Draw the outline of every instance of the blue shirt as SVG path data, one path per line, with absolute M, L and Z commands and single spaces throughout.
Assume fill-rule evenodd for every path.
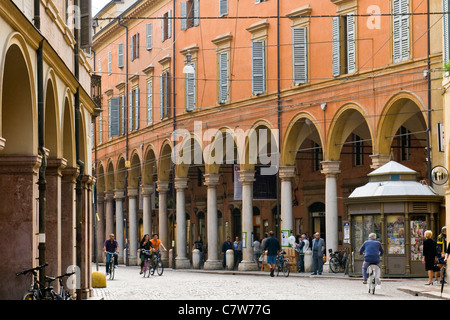
M 380 256 L 382 256 L 384 252 L 382 246 L 380 242 L 374 239 L 370 239 L 370 240 L 365 241 L 363 245 L 361 247 L 359 253 L 362 255 L 364 252 L 364 259 L 367 263 L 368 262 L 378 263 L 380 259 Z

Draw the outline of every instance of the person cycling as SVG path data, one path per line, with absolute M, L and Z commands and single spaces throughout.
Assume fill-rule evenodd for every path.
M 383 255 L 384 251 L 380 242 L 376 240 L 376 233 L 370 233 L 367 242 L 366 240 L 359 250 L 359 254 L 362 255 L 364 254 L 364 262 L 362 267 L 363 279 L 363 283 L 366 284 L 367 282 L 367 269 L 369 265 L 374 264 L 379 264 L 380 258 Z
M 159 235 L 156 233 L 152 235 L 152 239 L 150 241 L 153 248 L 153 251 L 156 252 L 160 251 L 159 246 L 161 246 L 164 251 L 168 251 L 167 250 L 159 239 Z

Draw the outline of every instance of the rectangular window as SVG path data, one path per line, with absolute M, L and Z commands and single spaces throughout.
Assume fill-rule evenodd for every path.
M 170 10 L 164 14 L 163 15 L 161 21 L 161 26 L 162 42 L 163 42 L 171 37 L 172 19 L 171 20 L 172 14 L 172 10 Z
M 124 64 L 124 47 L 123 43 L 119 43 L 118 46 L 118 66 L 119 68 L 123 68 Z
M 139 33 L 137 33 L 131 37 L 131 61 L 133 61 L 139 57 Z
M 181 2 L 180 5 L 181 26 L 181 30 L 186 30 L 191 27 L 198 26 L 199 24 L 199 0 L 186 0 L 188 1 Z
M 334 17 L 332 22 L 333 44 L 332 52 L 333 58 L 333 76 L 338 76 L 342 74 L 347 74 L 356 72 L 356 30 L 355 17 L 353 13 L 351 13 L 346 15 L 338 17 Z
M 450 14 L 448 14 L 450 6 L 449 5 L 450 0 L 443 0 L 443 13 L 444 11 L 443 18 L 443 63 L 446 64 L 450 59 L 450 24 L 449 20 L 450 18 Z
M 123 135 L 125 132 L 125 95 L 123 94 L 121 95 L 120 106 L 120 135 Z
M 139 129 L 139 122 L 140 114 L 139 110 L 140 102 L 140 92 L 139 88 L 136 88 L 134 91 L 135 102 L 134 109 L 134 129 L 137 130 Z
M 103 122 L 103 118 L 102 120 L 103 116 L 101 112 L 98 118 L 98 124 L 99 144 L 101 144 L 103 139 L 102 140 L 103 136 L 103 127 L 102 129 Z
M 151 124 L 153 121 L 153 84 L 151 80 L 147 82 L 147 124 Z
M 219 0 L 219 16 L 223 16 L 228 15 L 228 0 Z
M 186 111 L 192 111 L 195 109 L 196 103 L 196 92 L 195 79 L 196 73 L 194 70 L 194 73 L 187 73 L 186 76 Z M 195 71 L 195 63 L 191 62 L 191 64 L 194 68 Z
M 253 40 L 252 43 L 252 93 L 255 95 L 263 94 L 265 91 L 265 40 Z
M 112 73 L 112 53 L 110 52 L 108 52 L 108 74 L 111 75 Z
M 356 135 L 353 135 L 353 140 L 354 144 L 353 146 L 354 152 L 353 150 L 354 156 L 354 164 L 355 166 L 359 166 L 364 164 L 364 143 L 360 136 Z
M 220 104 L 227 103 L 229 100 L 229 53 L 227 52 L 223 52 L 218 54 L 219 62 L 219 102 Z
M 307 83 L 308 79 L 307 74 L 307 27 L 297 27 L 292 29 L 292 44 L 293 52 L 292 50 L 293 60 L 293 80 L 295 85 Z
M 160 118 L 162 119 L 168 117 L 169 117 L 170 99 L 170 79 L 169 72 L 164 72 L 160 77 Z
M 110 122 L 109 127 L 109 132 L 110 138 L 112 137 L 116 137 L 120 135 L 120 98 L 118 97 L 114 97 L 110 99 L 109 106 L 110 117 L 109 115 Z
M 393 59 L 394 63 L 402 62 L 409 59 L 410 54 L 409 31 L 409 0 L 393 0 L 393 7 L 392 11 L 393 15 Z
M 102 69 L 102 60 L 100 59 L 98 59 L 98 71 L 99 75 L 101 75 Z

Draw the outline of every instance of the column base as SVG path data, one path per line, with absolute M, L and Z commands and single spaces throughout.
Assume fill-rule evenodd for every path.
M 223 269 L 222 262 L 221 260 L 207 260 L 204 264 L 204 269 L 207 270 L 221 270 Z
M 189 260 L 186 258 L 175 258 L 175 263 L 176 269 L 187 269 L 191 268 L 191 264 Z
M 253 261 L 246 261 L 244 260 L 239 263 L 238 268 L 239 271 L 255 271 L 259 270 L 258 267 L 257 263 Z

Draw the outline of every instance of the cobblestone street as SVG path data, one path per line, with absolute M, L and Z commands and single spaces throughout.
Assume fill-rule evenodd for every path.
M 366 285 L 362 284 L 361 278 L 350 278 L 343 275 L 327 274 L 320 276 L 292 273 L 288 278 L 281 276 L 271 278 L 267 272 L 251 272 L 246 273 L 227 271 L 179 270 L 165 269 L 162 276 L 155 275 L 145 279 L 139 273 L 139 267 L 121 266 L 116 270 L 116 276 L 114 280 L 107 280 L 107 288 L 94 288 L 95 297 L 107 300 L 222 300 L 240 301 L 245 300 L 362 300 L 429 300 L 433 298 L 422 296 L 417 296 L 397 289 L 403 287 L 424 286 L 425 279 L 383 279 L 381 288 L 376 291 L 375 295 L 368 294 Z M 100 266 L 99 271 L 103 271 L 104 266 Z

